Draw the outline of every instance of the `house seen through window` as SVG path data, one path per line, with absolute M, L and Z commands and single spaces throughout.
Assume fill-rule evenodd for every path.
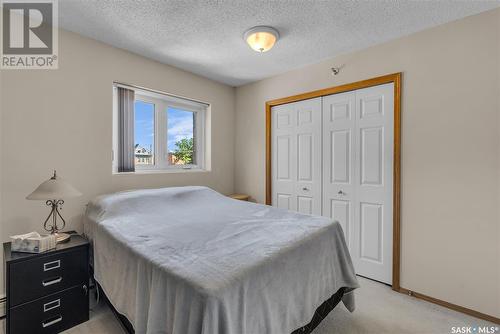
M 154 104 L 141 101 L 142 100 L 136 100 L 134 104 L 135 119 L 134 120 L 134 132 L 135 144 L 134 148 L 135 162 L 136 165 L 154 165 L 154 121 L 155 115 Z

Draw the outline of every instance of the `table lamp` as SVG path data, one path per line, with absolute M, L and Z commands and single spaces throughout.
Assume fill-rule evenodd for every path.
M 54 235 L 55 233 L 57 242 L 69 241 L 70 236 L 69 234 L 58 232 L 64 229 L 66 223 L 60 212 L 64 203 L 64 199 L 83 195 L 71 185 L 63 180 L 57 177 L 55 169 L 53 176 L 48 180 L 40 184 L 31 194 L 25 198 L 29 200 L 46 200 L 46 205 L 51 207 L 51 211 L 44 223 L 44 229 Z M 58 225 L 58 220 L 58 216 L 62 222 L 61 226 Z

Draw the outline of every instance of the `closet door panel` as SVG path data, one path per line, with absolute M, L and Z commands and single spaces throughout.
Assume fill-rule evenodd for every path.
M 391 284 L 392 280 L 392 232 L 393 220 L 392 216 L 393 138 L 393 117 L 394 107 L 393 84 L 387 84 L 356 91 L 356 133 L 358 138 L 355 152 L 354 184 L 356 188 L 356 203 L 354 217 L 353 232 L 354 236 L 351 254 L 355 268 L 358 274 Z
M 391 284 L 392 278 L 392 183 L 393 139 L 393 84 L 389 84 L 323 97 L 323 214 L 339 222 L 342 227 L 351 255 L 355 269 L 358 274 Z
M 330 183 L 338 183 L 349 184 L 351 177 L 351 161 L 350 157 L 351 151 L 351 130 L 340 130 L 336 131 L 334 130 L 330 132 L 330 145 L 331 151 L 329 152 L 331 161 L 329 163 L 331 169 L 330 176 Z
M 295 139 L 293 132 L 295 128 L 294 121 L 294 113 L 292 109 L 288 108 L 277 108 L 273 114 L 272 122 L 274 123 L 272 149 L 274 153 L 272 158 L 273 170 L 273 204 L 278 207 L 289 210 L 295 210 L 296 207 L 294 199 L 294 181 L 296 173 L 296 169 L 294 163 L 294 147 L 296 146 Z
M 295 107 L 297 111 L 297 127 L 296 131 L 297 149 L 297 168 L 298 170 L 296 182 L 297 206 L 297 211 L 306 214 L 312 214 L 321 215 L 321 148 L 322 144 L 321 139 L 321 98 L 307 100 L 295 103 Z
M 277 206 L 279 208 L 288 210 L 292 210 L 291 204 L 292 196 L 290 193 L 281 193 L 277 192 L 276 195 L 275 206 Z
M 286 180 L 291 181 L 291 139 L 292 139 L 290 135 L 283 135 L 276 138 L 277 172 L 277 179 L 284 181 Z
M 272 179 L 273 205 L 278 207 L 303 213 L 321 215 L 321 139 L 321 98 L 312 99 L 278 106 L 272 108 Z
M 352 243 L 352 233 L 353 201 L 355 198 L 355 189 L 353 185 L 354 152 L 352 147 L 355 147 L 354 139 L 355 121 L 355 94 L 352 92 L 327 96 L 323 98 L 323 211 L 323 215 L 329 217 L 339 222 L 343 229 L 346 241 L 349 247 Z
M 383 186 L 384 148 L 384 134 L 383 136 L 384 128 L 382 127 L 368 127 L 360 129 L 360 184 L 364 186 Z
M 382 252 L 383 238 L 383 207 L 381 204 L 360 202 L 360 236 L 361 240 L 360 247 L 360 259 L 382 263 L 382 258 L 383 250 Z
M 313 155 L 313 133 L 306 133 L 304 134 L 298 134 L 297 138 L 298 146 L 297 150 L 298 152 L 297 159 L 298 157 L 298 173 L 297 177 L 299 182 L 313 182 L 313 170 L 314 166 Z
M 351 219 L 352 215 L 351 212 L 351 208 L 352 200 L 342 200 L 330 199 L 330 211 L 331 215 L 329 216 L 339 222 L 342 227 L 345 237 L 347 243 L 351 234 L 351 223 L 352 225 Z

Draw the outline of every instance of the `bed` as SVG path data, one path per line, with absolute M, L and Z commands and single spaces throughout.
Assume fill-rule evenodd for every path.
M 354 290 L 358 285 L 340 225 L 326 218 L 300 214 L 264 205 L 230 199 L 207 187 L 175 187 L 169 188 L 128 191 L 98 197 L 89 203 L 84 220 L 84 233 L 91 241 L 94 276 L 114 308 L 130 322 L 136 333 L 207 334 L 250 334 L 259 333 L 280 334 L 296 332 L 310 322 L 318 306 L 340 301 L 350 310 L 354 310 Z

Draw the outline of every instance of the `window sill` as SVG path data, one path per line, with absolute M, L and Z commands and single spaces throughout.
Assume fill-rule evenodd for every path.
M 210 170 L 198 168 L 187 169 L 177 168 L 173 168 L 171 169 L 147 169 L 137 170 L 133 172 L 117 172 L 113 171 L 112 175 L 135 175 L 156 174 L 167 174 L 200 173 L 206 173 L 210 172 Z

